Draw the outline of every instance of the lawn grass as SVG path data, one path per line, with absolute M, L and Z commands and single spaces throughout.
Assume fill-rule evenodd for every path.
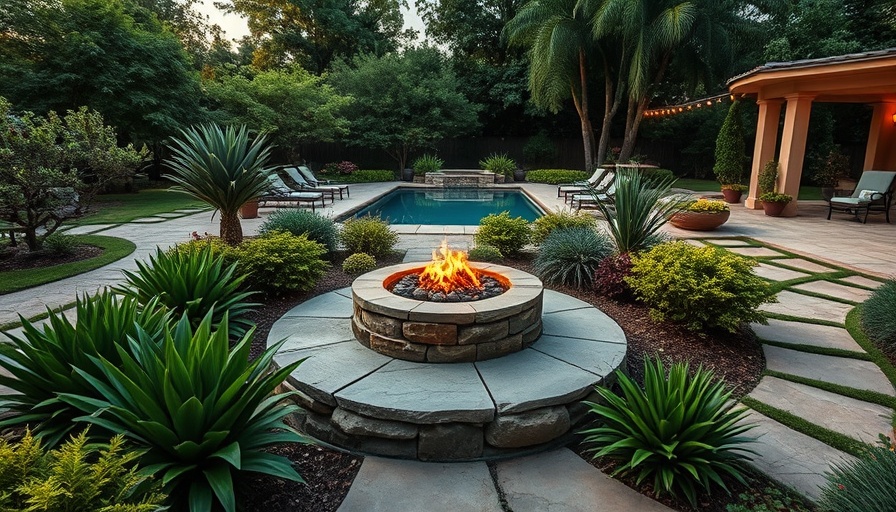
M 120 259 L 132 253 L 136 248 L 135 244 L 130 241 L 120 238 L 97 235 L 79 235 L 75 237 L 83 244 L 93 245 L 104 249 L 103 253 L 96 257 L 84 260 L 47 267 L 0 272 L 0 295 L 5 294 L 59 280 L 89 271 L 100 267 Z
M 720 192 L 720 186 L 718 182 L 714 180 L 697 179 L 689 178 L 679 178 L 673 186 L 677 188 L 682 188 L 692 190 L 696 192 Z M 819 200 L 823 199 L 821 193 L 821 188 L 816 186 L 801 186 L 798 199 L 803 200 Z
M 101 224 L 119 224 L 129 222 L 135 219 L 149 217 L 159 213 L 163 213 L 185 208 L 207 207 L 207 204 L 184 193 L 176 192 L 169 189 L 147 189 L 135 194 L 113 194 L 96 196 L 89 212 L 82 217 L 67 223 L 74 225 Z

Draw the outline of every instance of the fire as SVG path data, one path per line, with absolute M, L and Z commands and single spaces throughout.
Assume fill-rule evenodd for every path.
M 467 254 L 462 251 L 454 251 L 449 248 L 445 239 L 437 250 L 433 251 L 433 260 L 421 272 L 419 280 L 419 286 L 424 289 L 449 293 L 454 290 L 464 288 L 480 288 L 481 284 L 473 269 L 467 263 Z

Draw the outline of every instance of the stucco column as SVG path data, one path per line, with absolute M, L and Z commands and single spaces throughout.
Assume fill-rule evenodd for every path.
M 781 107 L 783 100 L 779 99 L 761 99 L 757 101 L 759 107 L 757 125 L 748 196 L 745 202 L 746 207 L 752 209 L 762 209 L 762 205 L 758 200 L 758 178 L 759 172 L 768 161 L 774 159 L 776 148 Z
M 791 217 L 797 215 L 797 199 L 805 154 L 806 142 L 812 103 L 815 96 L 796 94 L 786 96 L 787 101 L 779 159 L 779 175 L 777 185 L 777 192 L 792 195 L 794 200 L 790 202 L 782 212 L 782 216 Z
M 896 170 L 896 124 L 893 120 L 893 116 L 896 115 L 896 101 L 873 104 L 873 112 L 866 149 L 863 170 L 886 170 L 891 171 Z

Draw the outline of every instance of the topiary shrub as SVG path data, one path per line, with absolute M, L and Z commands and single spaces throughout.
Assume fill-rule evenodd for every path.
M 310 290 L 329 267 L 329 263 L 321 259 L 327 252 L 324 245 L 310 239 L 305 235 L 298 236 L 284 232 L 271 232 L 264 236 L 245 241 L 236 250 L 240 270 L 247 273 L 252 284 L 259 289 L 278 294 L 286 292 Z
M 374 257 L 365 253 L 356 253 L 347 257 L 342 264 L 342 269 L 346 274 L 353 275 L 358 275 L 366 273 L 376 269 L 376 261 Z
M 733 101 L 717 136 L 715 150 L 715 162 L 713 170 L 720 184 L 725 185 L 740 184 L 743 173 L 744 165 L 747 160 L 745 153 L 744 131 L 741 114 L 741 101 Z
M 613 244 L 607 236 L 589 227 L 578 226 L 554 230 L 543 243 L 534 261 L 534 271 L 546 284 L 564 284 L 581 289 L 593 286 L 593 277 L 599 262 L 613 252 Z
M 255 293 L 240 289 L 247 276 L 242 272 L 238 272 L 236 263 L 226 266 L 222 256 L 215 256 L 211 245 L 201 249 L 197 247 L 166 252 L 158 248 L 155 255 L 150 255 L 149 262 L 137 261 L 137 272 L 123 270 L 125 284 L 113 288 L 117 293 L 135 298 L 143 306 L 155 298 L 163 306 L 171 311 L 176 318 L 186 314 L 195 327 L 213 307 L 218 312 L 212 324 L 217 329 L 225 313 L 229 313 L 231 331 L 238 337 L 254 324 L 245 317 L 255 305 L 245 300 Z
M 822 490 L 820 503 L 821 509 L 827 512 L 879 512 L 896 510 L 896 456 L 893 445 L 885 436 L 881 435 L 881 445 L 869 448 L 858 460 L 842 463 L 835 463 L 833 471 L 826 475 L 828 483 Z
M 765 323 L 765 316 L 757 309 L 761 304 L 776 301 L 769 285 L 752 271 L 753 261 L 720 248 L 708 247 L 695 247 L 681 241 L 661 244 L 642 254 L 633 256 L 632 276 L 625 278 L 637 297 L 649 306 L 651 315 L 657 321 L 667 320 L 684 323 L 687 328 L 693 330 L 720 328 L 734 332 L 745 322 L 756 322 Z
M 69 440 L 57 449 L 45 452 L 40 442 L 27 429 L 20 441 L 14 443 L 0 437 L 0 510 L 7 511 L 51 512 L 74 511 L 125 512 L 151 512 L 161 509 L 165 498 L 136 465 L 140 453 L 127 448 L 121 435 L 113 437 L 108 444 L 88 443 L 87 430 Z
M 390 229 L 388 222 L 377 217 L 367 216 L 364 217 L 346 220 L 343 225 L 339 238 L 345 249 L 352 253 L 366 253 L 375 256 L 383 256 L 392 252 L 399 239 L 399 235 Z
M 526 173 L 526 182 L 537 183 L 543 183 L 556 185 L 564 183 L 571 183 L 586 180 L 590 175 L 585 171 L 562 169 L 541 169 L 537 170 L 531 170 Z
M 519 253 L 532 237 L 529 222 L 521 217 L 511 218 L 508 211 L 504 211 L 499 214 L 491 214 L 481 219 L 478 231 L 474 238 L 476 245 L 489 245 L 495 247 L 504 255 L 513 255 Z
M 259 234 L 264 235 L 274 231 L 288 232 L 297 235 L 306 234 L 308 238 L 324 245 L 330 254 L 337 249 L 338 237 L 338 230 L 335 223 L 332 219 L 311 211 L 298 209 L 279 209 L 272 213 L 259 229 Z
M 864 303 L 861 310 L 861 325 L 867 336 L 889 353 L 896 348 L 896 279 L 890 279 L 881 285 Z
M 619 396 L 602 386 L 596 389 L 606 405 L 586 402 L 591 412 L 600 417 L 603 426 L 585 431 L 585 442 L 593 445 L 594 458 L 608 456 L 622 463 L 612 474 L 635 474 L 637 485 L 650 477 L 656 495 L 682 493 L 696 509 L 698 488 L 708 492 L 713 481 L 728 490 L 720 476 L 727 474 L 744 484 L 740 465 L 753 451 L 742 446 L 752 440 L 742 435 L 755 426 L 741 422 L 749 409 L 736 407 L 736 401 L 729 399 L 731 394 L 711 371 L 699 368 L 690 376 L 688 363 L 672 364 L 667 378 L 662 361 L 658 358 L 652 362 L 644 360 L 644 387 L 640 387 L 621 371 L 616 370 L 617 382 L 623 395 Z
M 596 219 L 591 215 L 585 212 L 574 212 L 566 210 L 562 210 L 549 213 L 535 220 L 532 224 L 532 230 L 533 230 L 531 242 L 536 245 L 542 244 L 555 229 L 577 227 L 595 228 L 597 225 Z
M 503 263 L 504 257 L 500 250 L 495 247 L 488 245 L 478 245 L 470 250 L 468 254 L 468 259 L 472 261 L 476 261 L 494 263 Z
M 759 195 L 772 193 L 776 191 L 778 174 L 778 161 L 772 160 L 765 164 L 762 170 L 760 170 L 758 177 L 758 191 Z
M 594 280 L 594 288 L 596 292 L 602 295 L 613 298 L 624 298 L 626 299 L 631 297 L 631 287 L 624 279 L 632 274 L 632 263 L 630 255 L 626 253 L 622 253 L 609 256 L 599 262 L 595 271 Z

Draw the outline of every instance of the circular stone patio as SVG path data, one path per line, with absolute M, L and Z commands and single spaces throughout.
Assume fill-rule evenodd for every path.
M 627 343 L 622 329 L 600 310 L 578 299 L 545 289 L 542 336 L 527 349 L 495 359 L 463 363 L 420 363 L 396 359 L 370 350 L 357 341 L 352 331 L 353 308 L 350 287 L 316 297 L 293 308 L 273 325 L 268 337 L 268 345 L 286 339 L 274 361 L 280 366 L 307 358 L 288 378 L 284 387 L 296 391 L 295 400 L 307 410 L 295 418 L 306 434 L 325 443 L 357 453 L 433 461 L 479 460 L 527 453 L 552 447 L 582 424 L 587 408 L 580 402 L 591 394 L 596 384 L 609 384 L 608 378 L 624 361 Z

